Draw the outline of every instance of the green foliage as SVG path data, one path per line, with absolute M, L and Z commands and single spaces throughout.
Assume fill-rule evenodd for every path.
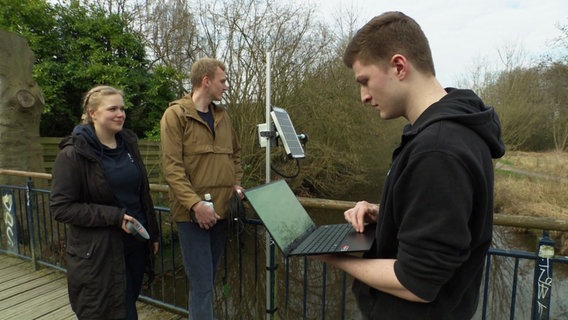
M 51 40 L 51 35 L 44 32 L 46 30 L 50 30 L 56 26 L 55 14 L 53 9 L 46 1 L 38 0 L 21 0 L 17 1 L 9 0 L 0 0 L 0 28 L 12 32 L 19 34 L 26 38 L 29 42 L 31 47 L 40 50 L 39 44 L 47 42 Z M 42 55 L 42 53 L 34 50 L 36 55 Z
M 128 116 L 126 125 L 142 136 L 153 127 L 167 103 L 174 95 L 170 88 L 170 77 L 174 72 L 157 66 L 151 73 L 146 56 L 143 35 L 128 30 L 127 16 L 106 12 L 100 7 L 82 5 L 74 0 L 67 6 L 58 4 L 53 6 L 43 1 L 31 0 L 15 1 L 1 0 L 0 15 L 10 19 L 2 19 L 3 23 L 7 23 L 10 30 L 17 32 L 28 38 L 37 60 L 34 66 L 34 76 L 43 91 L 46 103 L 41 121 L 40 136 L 66 136 L 80 120 L 82 94 L 97 84 L 107 84 L 124 90 Z

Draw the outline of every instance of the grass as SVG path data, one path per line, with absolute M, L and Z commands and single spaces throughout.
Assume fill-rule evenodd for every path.
M 568 170 L 566 170 L 568 163 L 568 153 L 564 152 L 548 152 L 544 153 L 528 152 L 520 152 L 509 152 L 501 159 L 499 161 L 517 168 L 529 171 L 546 174 L 554 176 L 568 179 Z
M 522 152 L 508 152 L 503 159 L 499 160 L 496 172 L 495 185 L 495 211 L 499 213 L 540 217 L 551 217 L 563 219 L 568 219 L 568 169 L 568 153 L 550 152 L 544 153 Z M 556 241 L 558 254 L 563 255 L 568 255 L 568 234 L 560 232 L 550 232 Z M 530 173 L 539 173 L 540 177 L 531 176 Z M 499 169 L 499 165 L 507 165 L 506 169 Z M 510 167 L 522 171 L 511 172 Z M 528 230 L 519 229 L 518 232 L 527 232 Z

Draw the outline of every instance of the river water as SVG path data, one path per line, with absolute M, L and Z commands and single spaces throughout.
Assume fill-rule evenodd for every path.
M 488 306 L 489 319 L 500 319 L 505 315 L 514 314 L 514 319 L 531 319 L 533 296 L 533 284 L 535 277 L 535 261 L 523 259 L 519 260 L 515 307 L 511 308 L 514 269 L 515 259 L 508 257 L 497 257 L 493 256 L 491 268 L 490 296 Z M 561 263 L 552 264 L 553 283 L 551 287 L 551 301 L 549 313 L 551 319 L 568 319 L 568 274 L 568 265 Z M 510 228 L 504 227 L 496 227 L 494 232 L 493 247 L 503 249 L 536 252 L 538 241 L 542 234 L 526 233 L 520 233 Z M 537 273 L 537 280 L 540 272 L 539 269 Z

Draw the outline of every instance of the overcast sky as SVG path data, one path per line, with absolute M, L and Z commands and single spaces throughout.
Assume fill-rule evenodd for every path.
M 472 79 L 469 75 L 478 65 L 485 64 L 492 70 L 502 69 L 498 52 L 517 47 L 516 52 L 523 53 L 525 64 L 545 54 L 560 55 L 567 56 L 566 48 L 553 47 L 553 41 L 561 35 L 557 25 L 568 25 L 568 0 L 396 0 L 306 0 L 314 5 L 323 19 L 331 23 L 342 11 L 351 10 L 357 13 L 359 28 L 373 17 L 383 12 L 392 10 L 401 11 L 413 18 L 419 23 L 429 39 L 438 78 L 443 86 L 456 86 L 460 81 Z

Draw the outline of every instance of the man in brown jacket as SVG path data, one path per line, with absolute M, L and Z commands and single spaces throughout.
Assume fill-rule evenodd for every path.
M 224 92 L 228 89 L 224 63 L 210 58 L 203 58 L 194 63 L 191 70 L 192 93 L 170 103 L 161 120 L 161 147 L 164 176 L 170 188 L 170 203 L 173 219 L 176 223 L 180 240 L 185 272 L 190 282 L 188 298 L 190 319 L 214 319 L 213 300 L 215 274 L 227 237 L 227 219 L 230 199 L 235 191 L 242 195 L 240 184 L 242 173 L 240 154 L 240 145 L 226 109 L 212 102 L 221 100 Z M 203 199 L 206 193 L 212 194 L 214 208 L 207 206 Z

